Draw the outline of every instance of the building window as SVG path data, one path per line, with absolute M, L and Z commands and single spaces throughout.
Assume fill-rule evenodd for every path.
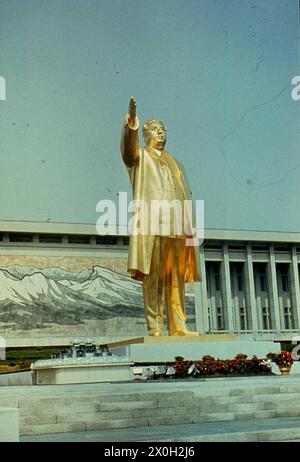
M 42 243 L 51 243 L 53 244 L 62 243 L 62 237 L 58 235 L 54 235 L 40 234 L 39 237 L 39 242 Z
M 239 272 L 237 275 L 238 289 L 239 291 L 243 291 L 243 273 Z
M 260 288 L 262 292 L 265 292 L 266 290 L 266 275 L 264 273 L 260 273 Z
M 287 274 L 284 274 L 281 276 L 282 280 L 282 289 L 284 292 L 288 292 L 289 290 L 288 278 Z
M 222 309 L 221 307 L 217 307 L 217 329 L 220 330 L 224 330 L 224 321 Z
M 3 241 L 3 235 L 4 234 L 0 233 L 0 241 Z
M 290 246 L 286 245 L 275 245 L 274 248 L 275 251 L 288 252 L 290 251 Z
M 113 236 L 107 235 L 109 236 L 97 236 L 96 239 L 96 244 L 99 245 L 116 245 L 118 242 L 119 237 L 117 236 Z
M 10 234 L 9 235 L 9 241 L 12 242 L 18 243 L 18 242 L 22 243 L 33 242 L 33 236 L 32 234 L 22 233 L 12 233 Z
M 68 238 L 68 243 L 71 244 L 90 244 L 90 237 L 88 236 L 83 236 L 69 235 Z
M 210 286 L 209 279 L 210 278 L 206 277 L 206 288 L 208 293 L 210 293 Z
M 245 250 L 245 246 L 243 245 L 229 245 L 228 248 L 228 250 L 239 251 L 243 251 Z
M 219 243 L 205 243 L 204 245 L 204 249 L 207 250 L 220 250 L 222 249 L 222 245 Z
M 292 312 L 290 307 L 285 307 L 284 309 L 284 313 L 285 329 L 289 330 L 292 329 L 293 329 L 293 319 Z
M 243 330 L 247 330 L 247 320 L 245 307 L 240 307 L 240 329 Z
M 252 244 L 252 251 L 264 252 L 269 250 L 269 247 L 268 246 L 263 244 L 261 245 L 254 244 L 253 246 Z
M 207 272 L 207 267 L 206 269 L 206 289 L 209 294 L 210 292 L 210 287 L 209 278 Z
M 215 291 L 220 291 L 221 284 L 220 281 L 220 265 L 218 264 L 213 264 L 213 273 L 214 279 Z
M 262 315 L 263 329 L 266 330 L 270 330 L 271 326 L 270 325 L 270 321 L 269 312 L 267 307 L 263 307 L 262 310 Z
M 288 292 L 289 290 L 289 264 L 281 264 L 277 265 L 279 271 L 278 272 L 279 281 L 281 278 L 281 287 L 283 292 Z
M 210 307 L 207 308 L 208 312 L 208 328 L 210 332 L 212 330 L 211 321 L 211 312 Z
M 216 291 L 220 291 L 220 275 L 219 273 L 215 273 L 215 289 Z

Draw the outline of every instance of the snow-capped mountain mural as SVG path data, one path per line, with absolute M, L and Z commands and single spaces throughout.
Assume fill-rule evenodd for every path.
M 49 326 L 61 325 L 70 326 L 80 325 L 93 320 L 97 322 L 97 326 L 101 331 L 101 325 L 98 321 L 114 320 L 115 329 L 121 329 L 126 323 L 126 319 L 136 320 L 145 330 L 142 284 L 124 275 L 100 266 L 85 269 L 77 273 L 58 268 L 49 268 L 43 269 L 14 265 L 0 268 L 0 330 L 8 327 L 12 330 L 23 330 L 43 329 Z M 194 294 L 187 294 L 186 300 L 187 312 L 194 313 Z

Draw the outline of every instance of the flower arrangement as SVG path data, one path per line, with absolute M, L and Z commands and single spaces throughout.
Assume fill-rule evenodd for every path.
M 176 357 L 173 366 L 175 373 L 175 378 L 182 378 L 208 376 L 248 375 L 259 374 L 271 374 L 271 369 L 269 364 L 255 356 L 251 359 L 247 359 L 247 355 L 239 354 L 234 359 L 220 360 L 208 355 L 203 357 L 202 360 L 194 361 L 186 360 L 182 357 Z
M 294 361 L 293 358 L 292 353 L 288 351 L 282 351 L 278 354 L 274 353 L 269 353 L 267 356 L 268 358 L 280 367 L 291 367 Z

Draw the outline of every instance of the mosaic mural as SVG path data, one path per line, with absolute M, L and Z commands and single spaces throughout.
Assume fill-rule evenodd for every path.
M 0 335 L 23 337 L 61 336 L 109 336 L 116 337 L 147 334 L 143 303 L 142 284 L 125 275 L 103 266 L 86 267 L 80 271 L 74 272 L 58 267 L 52 267 L 40 268 L 32 266 L 15 265 L 0 267 Z M 186 306 L 189 317 L 189 326 L 193 325 L 194 313 L 194 293 L 186 293 Z

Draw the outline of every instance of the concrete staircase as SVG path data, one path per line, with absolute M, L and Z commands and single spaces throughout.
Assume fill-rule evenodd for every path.
M 300 377 L 276 377 L 232 379 L 209 379 L 205 380 L 136 383 L 65 385 L 21 387 L 6 387 L 6 397 L 0 394 L 0 407 L 18 407 L 20 418 L 20 435 L 33 435 L 144 427 L 213 423 L 217 424 L 222 422 L 256 420 L 292 417 L 300 417 Z M 300 418 L 298 432 L 294 433 L 294 438 L 300 438 Z M 8 395 L 9 389 L 14 393 Z

